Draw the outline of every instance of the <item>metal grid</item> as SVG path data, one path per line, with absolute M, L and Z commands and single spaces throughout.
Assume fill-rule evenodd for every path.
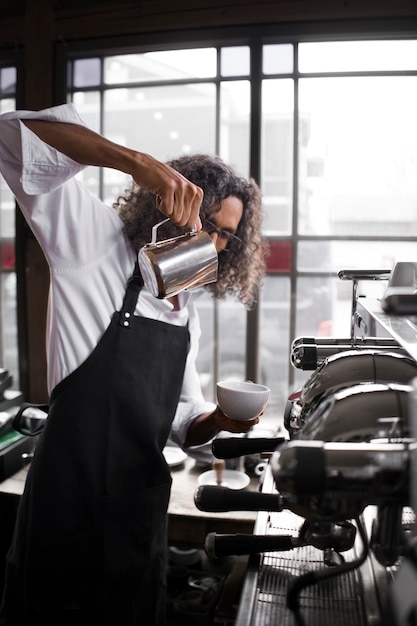
M 259 571 L 257 599 L 252 622 L 253 626 L 267 626 L 271 625 L 292 626 L 296 624 L 294 614 L 287 609 L 286 602 L 288 586 L 295 578 L 312 570 L 316 571 L 326 567 L 323 563 L 323 552 L 311 546 L 306 546 L 286 552 L 265 553 L 261 559 Z M 363 588 L 359 572 L 355 570 L 308 587 L 299 594 L 300 610 L 307 626 L 360 626 L 367 623 L 363 599 Z M 270 513 L 267 534 L 296 534 L 303 520 L 292 513 Z M 344 556 L 347 561 L 356 558 L 352 550 Z
M 377 562 L 371 551 L 368 558 L 361 567 L 333 578 L 305 588 L 299 595 L 299 603 L 303 626 L 358 626 L 381 623 L 381 607 L 385 602 L 389 587 L 398 570 L 399 562 L 391 567 L 385 568 Z M 311 546 L 306 546 L 286 552 L 272 552 L 263 554 L 248 576 L 247 586 L 242 595 L 242 604 L 235 626 L 294 626 L 299 623 L 292 612 L 287 608 L 287 593 L 289 585 L 298 576 L 327 567 L 323 563 L 323 552 Z M 260 513 L 261 523 L 257 525 L 256 534 L 279 535 L 288 534 L 296 536 L 304 519 L 288 511 L 278 512 Z M 403 512 L 403 525 L 413 526 L 415 522 L 414 512 L 407 507 Z M 362 546 L 358 546 L 344 554 L 346 562 L 354 560 Z M 365 524 L 368 529 L 368 536 L 374 513 L 371 509 L 365 511 Z

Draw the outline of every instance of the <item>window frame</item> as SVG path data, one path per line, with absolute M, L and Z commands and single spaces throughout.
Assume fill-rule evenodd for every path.
M 26 302 L 24 282 L 19 279 L 24 273 L 24 257 L 21 251 L 21 233 L 22 229 L 21 214 L 16 202 L 15 203 L 15 230 L 13 242 L 14 248 L 14 257 L 15 263 L 14 268 L 4 270 L 1 266 L 0 270 L 1 274 L 6 274 L 15 273 L 17 278 L 16 285 L 16 327 L 17 333 L 16 356 L 18 380 L 14 378 L 12 386 L 15 390 L 18 386 L 22 391 L 27 383 L 27 370 L 25 366 L 27 362 L 27 340 L 25 320 L 26 318 L 25 310 Z M 4 98 L 0 92 L 0 100 L 11 98 L 14 100 L 16 110 L 23 105 L 23 85 L 22 72 L 23 60 L 22 49 L 18 47 L 11 49 L 0 50 L 0 69 L 12 67 L 16 69 L 16 79 L 15 90 Z M 8 363 L 2 363 L 2 367 L 7 367 Z M 3 321 L 3 311 L 1 310 L 2 319 Z M 3 361 L 3 355 L 1 357 Z
M 297 268 L 298 243 L 311 240 L 316 242 L 345 240 L 354 241 L 403 241 L 409 239 L 402 237 L 354 236 L 356 237 L 302 235 L 298 233 L 298 133 L 298 83 L 301 78 L 319 76 L 319 74 L 302 74 L 298 69 L 298 45 L 303 42 L 375 39 L 404 39 L 417 37 L 417 27 L 407 19 L 377 20 L 338 21 L 291 24 L 270 24 L 262 26 L 191 30 L 124 36 L 99 40 L 82 40 L 58 43 L 56 49 L 56 102 L 65 102 L 67 90 L 66 72 L 67 62 L 73 59 L 171 49 L 236 46 L 241 45 L 250 46 L 251 52 L 250 81 L 253 87 L 251 93 L 249 174 L 257 180 L 261 180 L 261 85 L 265 78 L 274 78 L 273 74 L 262 75 L 262 45 L 281 43 L 294 45 L 294 69 L 288 76 L 294 78 L 295 99 L 293 133 L 293 172 L 292 195 L 293 209 L 290 235 L 280 236 L 272 235 L 269 240 L 278 244 L 289 244 L 293 260 L 288 271 L 279 272 L 280 276 L 287 276 L 290 282 L 289 346 L 283 347 L 289 356 L 292 342 L 296 333 L 296 307 L 297 283 L 299 279 L 314 276 L 322 278 L 335 278 L 334 272 L 316 270 L 304 271 Z M 247 313 L 246 336 L 246 378 L 259 381 L 259 334 L 260 314 L 259 305 Z M 289 390 L 295 383 L 296 372 L 290 367 L 287 381 Z M 343 76 L 347 73 L 331 73 L 331 76 Z M 219 141 L 217 120 L 216 145 Z M 387 75 L 394 73 L 387 71 L 378 74 Z M 416 241 L 416 237 L 410 237 L 410 241 Z M 281 79 L 286 74 L 278 74 Z M 228 77 L 221 77 L 222 82 Z

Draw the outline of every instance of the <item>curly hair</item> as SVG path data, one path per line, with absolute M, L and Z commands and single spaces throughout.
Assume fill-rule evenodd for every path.
M 261 280 L 265 270 L 266 245 L 263 240 L 261 232 L 262 210 L 260 189 L 254 180 L 239 177 L 230 166 L 226 164 L 218 157 L 198 154 L 172 160 L 168 164 L 192 182 L 202 188 L 204 196 L 200 210 L 201 221 L 210 220 L 221 208 L 221 201 L 230 196 L 234 196 L 242 200 L 243 212 L 236 234 L 241 241 L 234 242 L 230 252 L 223 251 L 219 253 L 218 281 L 207 286 L 215 298 L 222 298 L 228 294 L 237 296 L 247 308 L 252 307 L 256 300 Z M 156 207 L 154 194 L 134 184 L 124 195 L 119 197 L 114 206 L 123 221 L 126 234 L 136 252 L 150 240 L 152 227 L 164 217 Z M 171 222 L 167 222 L 158 230 L 162 237 L 175 237 L 185 231 Z

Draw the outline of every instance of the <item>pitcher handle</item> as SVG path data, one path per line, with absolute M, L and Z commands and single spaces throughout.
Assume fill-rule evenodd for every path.
M 162 221 L 156 224 L 152 227 L 152 235 L 151 242 L 152 244 L 156 243 L 157 239 L 157 229 L 171 219 L 167 218 Z M 196 233 L 197 229 L 197 225 L 194 225 L 191 230 L 191 233 Z
M 152 235 L 151 242 L 152 244 L 156 243 L 157 239 L 157 229 L 162 225 L 171 220 L 168 219 L 170 218 L 167 218 L 162 221 L 156 224 L 152 227 Z

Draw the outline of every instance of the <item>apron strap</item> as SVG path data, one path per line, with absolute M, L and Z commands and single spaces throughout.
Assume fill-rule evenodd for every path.
M 130 327 L 130 320 L 134 313 L 136 306 L 139 294 L 144 284 L 139 268 L 138 262 L 136 262 L 132 276 L 128 280 L 125 294 L 121 311 L 119 324 L 123 327 L 128 328 Z

